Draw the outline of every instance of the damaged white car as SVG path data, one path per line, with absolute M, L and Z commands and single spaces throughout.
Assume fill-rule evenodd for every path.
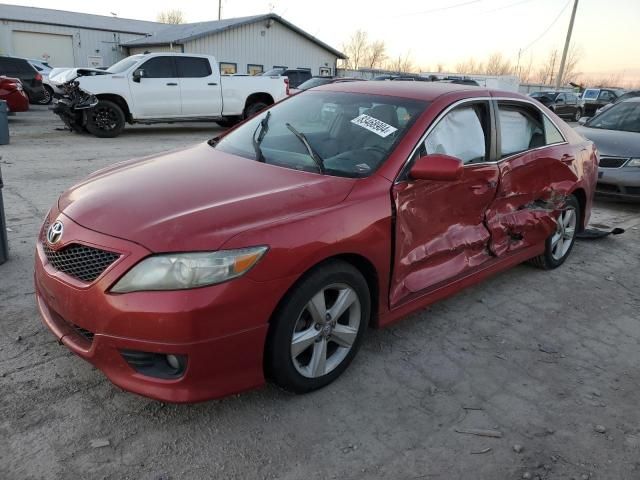
M 72 131 L 86 131 L 98 137 L 116 137 L 121 133 L 126 123 L 167 123 L 190 121 L 214 121 L 226 127 L 251 116 L 288 95 L 287 79 L 258 76 L 248 77 L 221 76 L 216 58 L 206 55 L 167 53 L 152 53 L 129 56 L 105 70 L 88 68 L 54 69 L 50 75 L 50 81 L 62 92 L 57 94 L 53 109 Z

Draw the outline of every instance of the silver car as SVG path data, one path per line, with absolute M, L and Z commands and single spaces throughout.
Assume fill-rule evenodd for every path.
M 640 201 L 640 97 L 634 97 L 616 104 L 599 114 L 583 123 L 583 125 L 576 128 L 577 132 L 595 143 L 600 153 L 600 160 L 596 193 L 617 198 Z

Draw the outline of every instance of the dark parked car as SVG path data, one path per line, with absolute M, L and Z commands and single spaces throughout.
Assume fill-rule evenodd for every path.
M 30 103 L 39 103 L 46 95 L 42 80 L 42 75 L 25 59 L 13 57 L 0 56 L 0 75 L 18 78 L 22 83 L 23 88 L 29 99 Z
M 290 88 L 290 96 L 312 88 L 332 83 L 336 83 L 356 81 L 363 81 L 363 79 L 347 77 L 340 77 L 320 76 L 316 76 L 318 77 L 313 77 L 299 85 L 297 88 Z
M 570 255 L 577 234 L 589 221 L 597 170 L 597 149 L 553 114 L 522 95 L 464 86 L 417 82 L 344 82 L 317 87 L 273 105 L 218 138 L 180 150 L 111 166 L 78 183 L 52 203 L 36 243 L 35 294 L 42 319 L 60 343 L 101 370 L 119 387 L 166 402 L 192 402 L 222 397 L 262 385 L 266 379 L 299 394 L 320 388 L 338 378 L 354 358 L 369 326 L 382 327 L 499 272 L 528 260 L 544 270 L 560 267 Z M 565 282 L 561 275 L 549 278 L 560 286 Z M 428 346 L 427 336 L 415 340 Z
M 594 115 L 598 109 L 605 105 L 613 102 L 624 93 L 623 90 L 602 88 L 588 88 L 583 93 L 582 100 L 584 115 L 589 117 Z
M 583 111 L 579 97 L 575 93 L 568 92 L 541 91 L 543 92 L 534 92 L 529 95 L 534 98 L 558 115 L 572 120 L 577 121 L 582 117 Z
M 282 76 L 288 78 L 290 88 L 297 88 L 304 82 L 308 80 L 313 77 L 312 76 L 310 69 L 298 68 L 276 67 L 262 74 L 262 76 Z
M 606 196 L 640 201 L 640 97 L 635 97 L 616 104 L 587 121 L 583 126 L 576 128 L 579 133 L 595 143 L 600 153 L 600 159 L 596 192 Z

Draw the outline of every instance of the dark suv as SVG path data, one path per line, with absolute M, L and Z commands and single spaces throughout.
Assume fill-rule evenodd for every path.
M 29 99 L 30 103 L 39 103 L 46 95 L 42 81 L 42 75 L 25 59 L 13 57 L 0 56 L 0 75 L 17 78 L 21 80 L 23 88 Z
M 301 84 L 306 81 L 312 78 L 311 70 L 302 68 L 294 68 L 280 67 L 276 67 L 262 74 L 264 76 L 286 76 L 288 79 L 290 88 L 297 88 Z
M 530 94 L 530 97 L 534 98 L 561 117 L 566 117 L 574 121 L 577 121 L 582 117 L 583 111 L 579 97 L 575 93 L 567 92 L 541 91 L 543 92 L 535 92 Z

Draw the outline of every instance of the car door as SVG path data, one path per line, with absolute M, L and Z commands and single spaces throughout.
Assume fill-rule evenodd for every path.
M 578 110 L 578 99 L 576 95 L 572 93 L 568 93 L 566 94 L 567 102 L 567 114 L 572 116 L 571 117 L 575 117 L 576 113 Z
M 566 95 L 563 93 L 561 93 L 557 95 L 555 102 L 555 113 L 560 116 L 563 116 L 567 115 L 567 106 Z
M 180 89 L 173 56 L 156 56 L 151 58 L 135 69 L 142 69 L 144 73 L 139 79 L 133 76 L 129 80 L 132 97 L 137 118 L 167 118 L 176 117 L 181 114 L 181 106 Z
M 535 248 L 555 231 L 557 216 L 564 203 L 569 188 L 577 181 L 574 162 L 575 158 L 572 146 L 568 144 L 555 124 L 533 104 L 514 99 L 497 101 L 495 105 L 498 145 L 497 152 L 500 175 L 498 192 L 486 215 L 486 222 L 491 234 L 489 248 L 493 255 L 500 257 L 530 247 Z
M 197 117 L 213 117 L 222 115 L 222 103 L 220 74 L 211 64 L 209 58 L 203 57 L 177 56 L 175 60 L 179 81 L 182 107 L 181 112 L 182 116 Z
M 489 101 L 463 101 L 441 115 L 426 131 L 422 141 L 416 148 L 409 163 L 394 186 L 392 193 L 394 208 L 396 213 L 395 232 L 395 247 L 390 302 L 393 307 L 468 273 L 491 259 L 487 247 L 490 240 L 489 232 L 484 223 L 486 210 L 495 197 L 498 178 L 498 166 L 492 161 L 493 155 L 492 141 L 493 135 L 491 110 Z M 412 180 L 408 174 L 412 162 L 424 154 L 441 153 L 457 157 L 464 162 L 464 173 L 461 179 L 454 181 Z

